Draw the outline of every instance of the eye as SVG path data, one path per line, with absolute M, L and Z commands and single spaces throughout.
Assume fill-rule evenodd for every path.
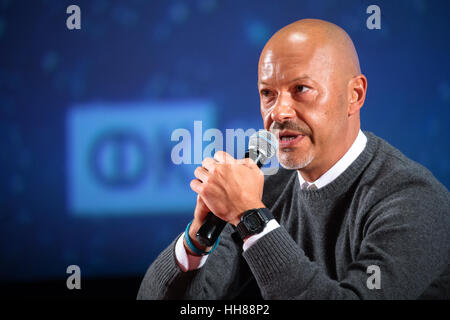
M 265 97 L 269 97 L 271 93 L 270 90 L 266 89 L 262 89 L 261 91 L 261 95 Z
M 302 93 L 307 91 L 311 89 L 310 88 L 306 86 L 301 85 L 297 85 L 295 88 L 295 91 L 298 93 Z

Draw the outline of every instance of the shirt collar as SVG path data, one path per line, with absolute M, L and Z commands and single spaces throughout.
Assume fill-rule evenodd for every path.
M 334 165 L 314 182 L 308 182 L 304 180 L 299 171 L 298 170 L 298 174 L 299 180 L 301 185 L 306 182 L 310 185 L 313 184 L 319 189 L 332 182 L 351 165 L 356 158 L 361 154 L 365 147 L 367 142 L 367 138 L 360 129 L 359 132 L 355 140 L 351 146 L 341 159 L 337 161 Z

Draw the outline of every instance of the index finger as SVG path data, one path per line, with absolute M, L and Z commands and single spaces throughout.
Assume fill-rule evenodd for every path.
M 223 151 L 219 151 L 214 154 L 214 159 L 220 163 L 233 163 L 236 161 L 232 156 L 227 153 Z

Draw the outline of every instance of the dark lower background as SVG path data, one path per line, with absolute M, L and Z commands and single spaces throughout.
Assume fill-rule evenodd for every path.
M 171 160 L 171 151 L 177 142 L 171 141 L 171 133 L 178 128 L 193 130 L 195 120 L 201 120 L 203 133 L 207 128 L 231 129 L 262 128 L 256 83 L 259 53 L 272 34 L 285 25 L 302 18 L 321 18 L 338 24 L 350 34 L 358 51 L 363 73 L 368 77 L 368 94 L 362 113 L 362 129 L 374 132 L 429 169 L 448 188 L 450 184 L 449 140 L 450 136 L 450 42 L 447 37 L 450 26 L 450 5 L 449 1 L 401 0 L 396 1 L 276 0 L 172 0 L 168 1 L 46 0 L 0 0 L 0 296 L 5 297 L 53 298 L 135 298 L 140 281 L 151 262 L 183 230 L 191 218 L 196 196 L 188 187 L 195 165 L 174 165 Z M 81 267 L 82 290 L 70 292 L 65 286 L 69 264 Z M 66 7 L 75 3 L 81 8 L 81 30 L 68 30 Z M 375 3 L 381 8 L 381 30 L 368 30 L 366 7 Z
M 48 280 L 44 281 L 10 282 L 6 282 L 0 286 L 0 299 L 17 299 L 68 300 L 76 299 L 85 300 L 108 300 L 112 299 L 127 300 L 136 300 L 137 295 L 142 277 L 113 277 L 107 278 L 99 277 L 82 279 L 80 291 L 76 289 L 70 290 L 66 288 L 66 279 Z

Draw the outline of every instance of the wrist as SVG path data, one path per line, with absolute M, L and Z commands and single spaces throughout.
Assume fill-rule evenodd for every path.
M 189 230 L 188 235 L 192 244 L 198 249 L 203 251 L 207 251 L 211 250 L 212 247 L 204 246 L 198 243 L 196 238 L 196 234 L 201 225 L 200 225 L 194 220 L 189 228 Z M 186 238 L 183 241 L 184 246 L 189 254 L 197 256 L 200 256 L 191 250 L 186 242 Z
M 183 241 L 183 245 L 186 251 L 189 255 L 196 256 L 202 256 L 198 254 L 197 254 L 190 249 L 186 242 L 186 240 L 184 236 L 183 239 L 184 237 Z M 204 251 L 208 249 L 206 248 L 205 248 Z M 201 249 L 200 246 L 199 249 Z M 197 244 L 196 245 L 197 247 Z
M 262 232 L 269 223 L 274 217 L 270 210 L 265 207 L 258 208 L 254 208 L 250 209 L 243 214 L 241 221 L 237 226 L 237 231 L 240 237 L 244 242 L 253 236 L 258 234 Z

